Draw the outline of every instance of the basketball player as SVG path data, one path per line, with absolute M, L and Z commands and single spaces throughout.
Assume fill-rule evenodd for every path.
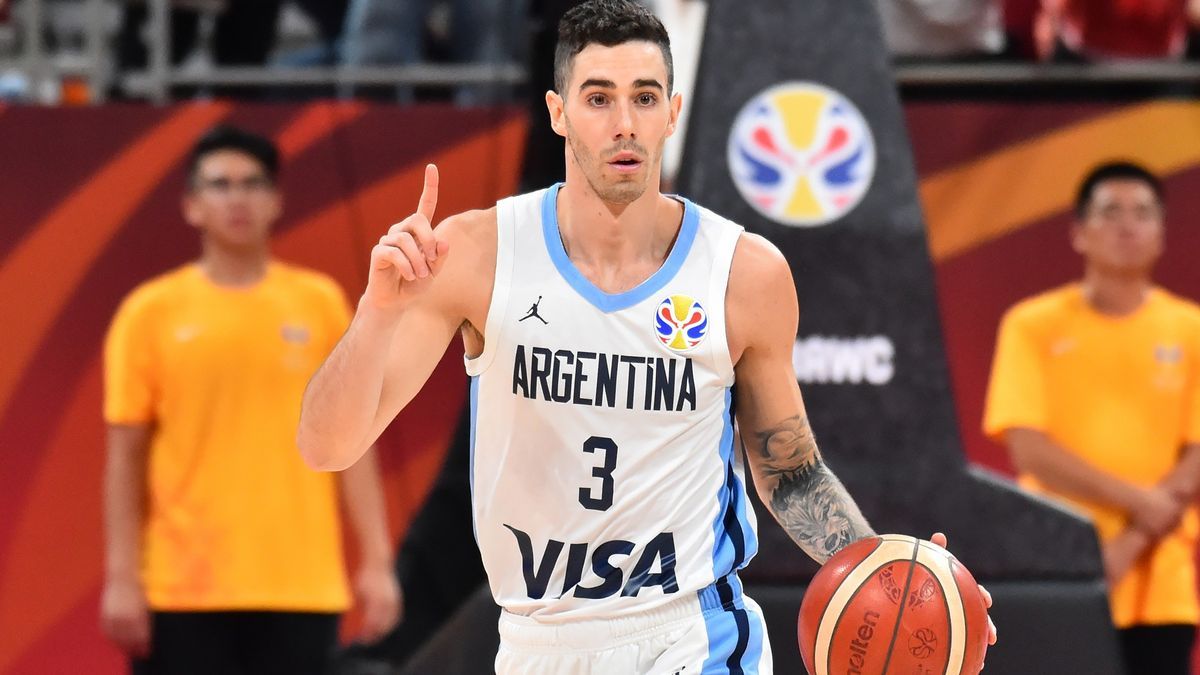
M 799 310 L 788 263 L 770 243 L 688 200 L 658 192 L 663 143 L 674 130 L 682 99 L 672 92 L 671 58 L 666 33 L 654 15 L 630 0 L 591 0 L 569 11 L 560 24 L 554 90 L 545 94 L 552 128 L 565 139 L 566 181 L 541 191 L 503 200 L 491 209 L 454 215 L 431 229 L 440 177 L 429 165 L 417 212 L 392 228 L 373 250 L 368 284 L 349 330 L 309 384 L 298 431 L 301 450 L 311 466 L 332 471 L 349 467 L 421 388 L 456 332 L 464 342 L 473 416 L 472 484 L 475 531 L 495 599 L 503 609 L 496 669 L 500 673 L 628 673 L 771 672 L 771 655 L 759 606 L 742 594 L 737 573 L 756 552 L 755 522 L 744 489 L 741 453 L 734 451 L 731 390 L 737 382 L 737 419 L 760 496 L 799 546 L 819 562 L 872 530 L 843 486 L 820 459 L 790 361 Z M 522 321 L 533 305 L 541 321 Z

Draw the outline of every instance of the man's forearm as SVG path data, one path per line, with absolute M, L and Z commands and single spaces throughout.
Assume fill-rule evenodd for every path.
M 1064 449 L 1042 432 L 1029 429 L 1011 429 L 1006 436 L 1013 460 L 1019 470 L 1028 473 L 1056 492 L 1119 508 L 1127 512 L 1137 511 L 1137 502 L 1140 492 L 1138 487 L 1095 467 Z
M 381 399 L 385 368 L 395 327 L 395 320 L 361 309 L 349 329 L 310 381 L 304 394 L 297 439 L 302 456 L 316 470 L 341 470 L 351 465 L 375 438 L 367 438 L 372 429 Z
M 779 469 L 774 486 L 768 486 L 770 497 L 768 505 L 772 513 L 796 543 L 818 562 L 823 563 L 847 545 L 874 533 L 843 485 L 818 457 L 810 464 L 792 469 Z
M 115 425 L 108 428 L 104 482 L 105 577 L 111 581 L 137 582 L 139 578 L 141 529 L 143 524 L 146 498 L 146 456 L 149 431 L 142 427 Z
M 357 463 L 340 473 L 343 502 L 360 551 L 360 558 L 363 564 L 391 568 L 393 559 L 393 546 L 388 532 L 385 500 L 382 488 L 382 481 L 376 452 L 372 447 Z
M 806 419 L 796 415 L 776 427 L 758 432 L 748 453 L 758 453 L 756 479 L 757 489 L 764 503 L 791 538 L 817 562 L 823 563 L 848 544 L 874 534 L 858 507 L 841 482 L 823 462 Z

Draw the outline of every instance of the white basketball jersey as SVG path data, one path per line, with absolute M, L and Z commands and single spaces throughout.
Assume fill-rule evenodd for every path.
M 601 292 L 574 267 L 561 243 L 556 214 L 558 186 L 499 201 L 496 279 L 484 333 L 485 350 L 465 363 L 471 379 L 473 512 L 476 536 L 496 602 L 510 612 L 549 621 L 618 616 L 651 609 L 691 592 L 726 594 L 758 547 L 753 512 L 747 503 L 740 454 L 734 451 L 730 404 L 733 369 L 727 344 L 724 301 L 733 253 L 742 228 L 684 199 L 683 222 L 674 246 L 660 269 L 636 288 L 617 295 Z

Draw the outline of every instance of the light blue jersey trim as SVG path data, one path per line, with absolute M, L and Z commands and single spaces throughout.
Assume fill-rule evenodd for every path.
M 717 495 L 719 507 L 714 522 L 713 579 L 719 579 L 745 566 L 756 553 L 758 545 L 757 536 L 747 514 L 747 500 L 744 487 L 734 468 L 735 464 L 731 410 L 731 390 L 727 388 L 725 394 L 725 405 L 723 413 L 724 424 L 718 450 L 725 476 Z
M 742 592 L 741 582 L 735 573 L 717 580 L 710 588 L 700 591 L 700 596 L 708 643 L 708 654 L 701 670 L 702 675 L 758 675 L 764 651 L 764 624 L 760 614 L 747 608 Z M 714 607 L 713 599 L 721 603 Z
M 732 443 L 733 431 L 730 417 L 731 391 L 727 388 L 725 392 L 725 404 L 723 412 L 724 424 L 718 448 L 722 469 L 723 478 L 717 496 L 719 506 L 713 523 L 714 539 L 713 564 L 713 579 L 719 579 L 734 569 L 735 561 L 742 547 L 741 538 L 735 543 L 726 525 L 729 513 L 730 501 L 734 496 L 729 484 L 730 463 L 732 456 Z
M 736 501 L 735 511 L 744 540 L 744 556 L 737 565 L 738 570 L 745 568 L 756 554 L 758 547 L 757 531 L 750 521 L 748 514 L 749 505 L 747 492 L 741 478 L 734 471 L 732 489 L 733 497 Z M 731 469 L 733 460 L 732 453 L 738 450 L 731 451 L 730 465 Z
M 469 399 L 470 408 L 469 473 L 469 479 L 471 500 L 472 506 L 474 503 L 475 456 L 477 429 L 479 375 L 470 376 Z M 477 546 L 479 542 L 474 514 L 472 512 L 472 527 Z
M 739 639 L 739 632 L 733 611 L 716 610 L 705 613 L 705 621 L 708 638 L 709 653 L 702 667 L 701 675 L 724 675 L 742 671 L 736 668 L 731 668 L 728 662 L 729 656 L 737 650 Z
M 745 672 L 749 675 L 758 675 L 763 652 L 765 620 L 759 613 L 750 609 L 746 609 L 750 635 L 743 662 Z
M 577 293 L 602 312 L 608 313 L 621 310 L 638 304 L 662 289 L 664 285 L 674 277 L 687 257 L 698 231 L 699 223 L 699 211 L 693 203 L 681 197 L 676 197 L 684 204 L 684 218 L 674 246 L 659 270 L 633 289 L 619 294 L 609 294 L 599 289 L 580 272 L 571 261 L 563 245 L 557 221 L 557 195 L 562 183 L 557 183 L 546 190 L 542 205 L 542 226 L 545 243 L 552 261 L 562 277 Z
M 759 616 L 747 610 L 742 599 L 741 583 L 736 573 L 757 551 L 757 538 L 746 514 L 746 498 L 744 489 L 735 469 L 731 408 L 732 392 L 728 387 L 725 392 L 724 425 L 718 448 L 724 479 L 717 492 L 718 511 L 713 524 L 714 537 L 713 568 L 715 583 L 700 594 L 709 644 L 709 654 L 703 666 L 703 673 L 757 674 L 763 650 L 763 627 Z M 719 607 L 712 610 L 714 595 Z

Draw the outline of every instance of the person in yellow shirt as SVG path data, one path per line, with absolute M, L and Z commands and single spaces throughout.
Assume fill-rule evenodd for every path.
M 1113 621 L 1119 630 L 1129 675 L 1188 675 L 1199 610 L 1193 559 L 1200 525 L 1194 505 L 1200 483 L 1200 307 L 1153 285 L 1152 268 L 1164 249 L 1164 204 L 1161 184 L 1155 176 L 1135 164 L 1116 162 L 1099 166 L 1084 180 L 1078 194 L 1071 244 L 1086 262 L 1082 280 L 1022 301 L 1008 311 L 1000 327 L 986 403 L 984 429 L 990 437 L 1007 445 L 1023 486 L 1067 502 L 1091 517 L 1101 541 Z
M 203 137 L 192 151 L 183 211 L 187 222 L 198 230 L 202 245 L 199 259 L 140 285 L 121 303 L 106 338 L 104 416 L 108 426 L 104 488 L 106 549 L 101 628 L 132 659 L 131 672 L 150 675 L 233 673 L 321 674 L 328 672 L 336 649 L 339 615 L 351 604 L 340 545 L 339 494 L 362 551 L 354 586 L 364 614 L 363 640 L 375 640 L 395 624 L 400 606 L 377 461 L 372 457 L 337 476 L 309 470 L 298 455 L 295 439 L 303 390 L 308 380 L 348 325 L 350 310 L 337 284 L 323 275 L 274 260 L 269 253 L 269 230 L 281 214 L 282 200 L 276 183 L 279 154 L 270 140 L 230 127 L 217 127 Z

